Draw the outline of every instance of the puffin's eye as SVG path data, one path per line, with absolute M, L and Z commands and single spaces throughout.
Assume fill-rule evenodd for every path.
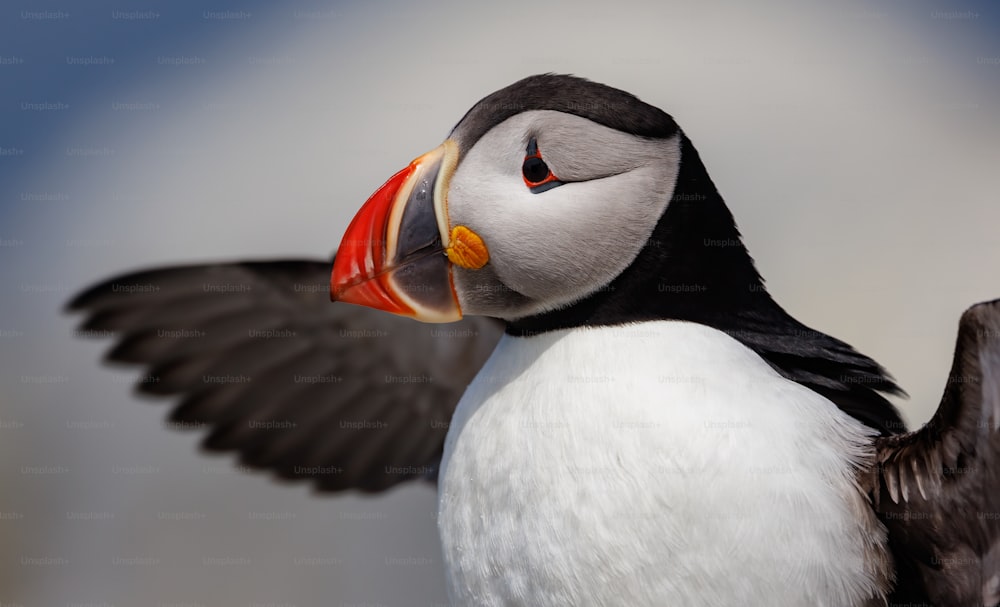
M 529 185 L 535 185 L 543 182 L 551 175 L 551 171 L 546 164 L 539 156 L 526 157 L 522 169 L 524 178 Z
M 525 158 L 522 167 L 522 173 L 525 183 L 532 193 L 540 193 L 563 184 L 554 174 L 542 158 L 535 138 L 531 138 L 528 145 Z

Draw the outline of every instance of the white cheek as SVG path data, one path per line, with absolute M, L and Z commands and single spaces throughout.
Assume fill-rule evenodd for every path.
M 599 180 L 569 184 L 539 194 L 523 193 L 514 202 L 512 212 L 503 220 L 503 229 L 514 237 L 498 241 L 497 275 L 511 287 L 529 297 L 562 300 L 578 297 L 610 282 L 630 264 L 645 244 L 664 207 L 667 194 L 656 195 L 653 183 L 639 170 Z M 645 198 L 632 195 L 637 189 L 646 193 Z M 504 260 L 517 261 L 505 268 Z M 510 244 L 517 246 L 514 250 L 507 249 Z
M 517 235 L 506 232 L 507 227 L 504 223 L 510 216 L 519 214 L 521 210 L 511 203 L 525 190 L 523 183 L 514 180 L 512 176 L 484 171 L 460 170 L 452 179 L 448 200 L 449 222 L 451 226 L 465 225 L 476 231 L 486 242 L 488 248 L 492 249 L 491 241 L 495 242 L 501 238 L 517 237 Z
M 489 132 L 467 153 L 452 178 L 448 198 L 449 224 L 468 226 L 482 237 L 489 251 L 491 276 L 534 303 L 514 309 L 488 310 L 493 313 L 505 312 L 523 315 L 556 308 L 582 298 L 609 283 L 634 261 L 645 246 L 668 202 L 677 176 L 679 140 L 639 141 L 620 133 L 610 133 L 601 150 L 615 150 L 609 157 L 629 168 L 608 177 L 568 183 L 541 193 L 532 193 L 524 182 L 521 171 L 525 133 L 532 131 L 526 123 L 530 116 L 520 116 Z M 583 119 L 560 117 L 572 122 L 575 130 L 586 133 L 603 127 L 577 123 Z M 599 163 L 590 174 L 608 169 Z

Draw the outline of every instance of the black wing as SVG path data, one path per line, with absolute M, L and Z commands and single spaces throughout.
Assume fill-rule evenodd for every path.
M 829 399 L 847 414 L 885 435 L 898 434 L 906 429 L 896 408 L 880 393 L 906 395 L 885 370 L 872 359 L 858 352 L 844 342 L 803 325 L 776 306 L 771 315 L 758 318 L 748 315 L 735 317 L 726 321 L 738 323 L 738 328 L 728 328 L 723 325 L 723 330 L 756 352 L 783 376 L 805 386 Z
M 1000 603 L 1000 300 L 974 306 L 962 314 L 953 364 L 941 403 L 933 418 L 918 431 L 877 439 L 879 469 L 873 497 L 879 516 L 889 531 L 889 542 L 896 561 L 897 583 L 889 604 L 920 604 L 944 607 L 993 606 Z
M 409 478 L 434 476 L 452 413 L 464 389 L 485 362 L 503 330 L 499 321 L 477 317 L 446 325 L 430 325 L 357 306 L 329 302 L 330 262 L 296 260 L 170 267 L 120 276 L 97 285 L 77 296 L 68 308 L 87 313 L 82 334 L 115 335 L 117 342 L 108 355 L 108 360 L 147 366 L 137 388 L 141 393 L 183 397 L 170 416 L 174 427 L 204 427 L 210 430 L 202 445 L 210 451 L 236 451 L 245 466 L 272 471 L 284 479 L 309 479 L 322 492 L 353 488 L 377 492 Z

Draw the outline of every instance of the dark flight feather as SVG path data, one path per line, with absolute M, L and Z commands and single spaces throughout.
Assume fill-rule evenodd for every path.
M 118 334 L 108 361 L 146 366 L 137 388 L 144 394 L 182 397 L 169 416 L 175 426 L 209 429 L 203 445 L 208 451 L 237 452 L 243 465 L 271 471 L 283 479 L 311 481 L 320 491 L 360 490 L 379 491 L 411 478 L 434 477 L 452 412 L 465 388 L 488 357 L 503 329 L 498 321 L 473 317 L 451 325 L 428 325 L 369 309 L 329 301 L 330 262 L 297 260 L 180 266 L 133 273 L 108 280 L 81 293 L 69 305 L 70 310 L 86 313 L 83 329 Z
M 930 421 L 918 431 L 882 438 L 877 441 L 877 467 L 871 472 L 872 496 L 877 513 L 889 531 L 889 543 L 896 562 L 897 584 L 889 605 L 930 605 L 944 607 L 992 607 L 1000 603 L 1000 300 L 975 305 L 962 314 L 953 363 L 939 408 Z

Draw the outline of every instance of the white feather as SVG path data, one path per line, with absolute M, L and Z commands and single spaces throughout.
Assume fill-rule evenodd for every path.
M 855 473 L 871 456 L 871 432 L 818 394 L 779 376 L 759 356 L 722 332 L 692 323 L 663 321 L 613 327 L 557 331 L 527 338 L 505 336 L 458 406 L 447 438 L 440 477 L 439 520 L 451 600 L 455 605 L 559 605 L 702 606 L 757 605 L 853 607 L 882 596 L 885 583 L 873 554 L 885 540 L 856 484 Z

